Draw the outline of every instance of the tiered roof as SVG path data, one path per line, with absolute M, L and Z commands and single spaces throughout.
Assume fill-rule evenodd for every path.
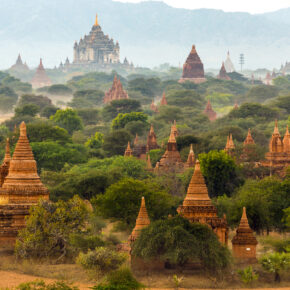
M 147 147 L 146 151 L 149 152 L 149 151 L 154 149 L 158 149 L 159 147 L 157 143 L 157 138 L 155 133 L 154 130 L 153 124 L 151 124 L 150 130 L 147 138 L 147 142 L 146 149 Z
M 278 123 L 276 119 L 275 124 L 274 131 L 271 138 L 269 145 L 269 151 L 272 152 L 283 152 L 283 144 L 281 136 L 279 132 L 278 125 Z
M 215 111 L 214 111 L 210 102 L 210 100 L 208 100 L 206 107 L 204 111 L 204 114 L 208 117 L 210 121 L 215 121 L 217 117 L 217 115 Z
M 31 82 L 33 88 L 38 88 L 46 86 L 51 86 L 52 83 L 50 79 L 47 75 L 42 62 L 42 60 L 40 57 L 40 62 L 35 74 Z
M 131 157 L 133 152 L 130 145 L 130 143 L 128 140 L 128 144 L 124 154 L 124 157 Z
M 234 149 L 235 151 L 235 146 L 233 141 L 232 134 L 230 133 L 227 138 L 227 142 L 226 144 L 225 151 L 228 152 L 228 153 L 233 151 Z
M 168 104 L 166 98 L 165 92 L 163 92 L 162 98 L 160 104 L 162 106 L 167 105 Z
M 10 138 L 7 138 L 6 141 L 6 145 L 5 154 L 2 165 L 0 167 L 0 187 L 2 187 L 2 186 L 7 175 L 8 175 L 11 158 L 10 152 L 9 139 Z
M 115 75 L 113 82 L 112 88 L 108 91 L 105 94 L 105 96 L 103 100 L 104 103 L 109 103 L 114 100 L 129 99 L 129 97 L 127 93 L 123 88 L 121 81 L 117 77 L 117 75 Z
M 220 79 L 227 80 L 231 80 L 231 78 L 229 77 L 225 68 L 225 65 L 223 61 L 222 66 L 219 73 L 218 78 Z
M 255 145 L 255 142 L 253 138 L 252 139 L 251 130 L 249 127 L 247 136 L 246 138 L 244 142 L 243 141 L 244 146 L 251 145 Z
M 287 125 L 285 134 L 283 140 L 283 146 L 284 152 L 288 153 L 289 155 L 290 151 L 290 135 L 288 127 L 288 125 Z
M 195 155 L 194 153 L 192 143 L 190 146 L 190 150 L 188 156 L 187 161 L 185 165 L 186 168 L 193 168 L 195 163 Z

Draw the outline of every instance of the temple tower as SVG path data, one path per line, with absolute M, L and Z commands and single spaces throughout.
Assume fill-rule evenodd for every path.
M 187 160 L 184 166 L 186 167 L 184 168 L 194 168 L 195 162 L 195 155 L 194 153 L 192 143 L 190 146 L 190 149 Z
M 224 80 L 231 80 L 231 78 L 229 77 L 225 68 L 224 62 L 223 61 L 218 77 L 216 78 Z
M 208 100 L 205 110 L 203 112 L 209 119 L 211 121 L 215 121 L 217 117 L 217 115 L 215 111 L 213 109 L 211 105 L 210 100 Z
M 31 84 L 33 88 L 39 88 L 47 86 L 51 86 L 52 84 L 51 80 L 50 79 L 47 75 L 42 62 L 42 60 L 40 57 L 40 62 L 35 74 L 31 81 Z
M 146 169 L 149 171 L 153 171 L 152 162 L 151 164 L 150 154 L 148 154 L 146 162 Z
M 151 105 L 150 104 L 150 108 L 153 112 L 158 113 L 158 108 L 155 103 L 153 98 Z
M 4 159 L 2 165 L 0 167 L 0 188 L 1 188 L 7 175 L 8 175 L 9 169 L 11 158 L 10 151 L 9 138 L 7 138 L 6 141 L 6 146 Z M 0 202 L 1 204 L 1 200 Z
M 158 149 L 159 147 L 157 143 L 157 139 L 154 129 L 153 125 L 152 123 L 150 129 L 147 139 L 146 152 L 150 152 L 149 151 L 154 149 Z
M 158 172 L 183 172 L 184 170 L 184 166 L 181 160 L 180 154 L 178 150 L 176 141 L 175 137 L 174 128 L 172 125 L 170 136 L 167 145 L 166 150 L 164 154 L 161 158 L 158 165 Z
M 121 81 L 117 77 L 117 75 L 115 75 L 112 86 L 109 91 L 106 92 L 104 97 L 103 101 L 105 104 L 109 103 L 114 100 L 129 99 L 129 97 L 127 93 L 123 88 Z
M 166 95 L 164 91 L 162 97 L 160 104 L 162 106 L 164 106 L 168 104 L 166 99 Z
M 230 57 L 230 53 L 228 50 L 227 57 L 224 64 L 225 66 L 226 71 L 227 73 L 231 73 L 235 71 L 235 69 Z
M 177 138 L 179 134 L 178 131 L 176 124 L 176 120 L 175 119 L 171 128 L 172 132 L 173 131 L 175 138 Z
M 246 208 L 244 207 L 240 223 L 235 235 L 232 240 L 232 245 L 233 253 L 234 257 L 240 260 L 247 262 L 256 262 L 256 247 L 258 243 L 254 235 L 252 230 L 249 225 L 246 213 Z
M 227 142 L 224 150 L 228 153 L 226 154 L 232 155 L 230 156 L 234 155 L 235 147 L 232 136 L 232 134 L 230 133 L 227 138 Z
M 208 190 L 203 176 L 200 169 L 200 164 L 199 160 L 196 160 L 194 173 L 191 179 L 187 192 L 187 194 L 183 202 L 183 204 L 178 207 L 177 212 L 182 216 L 187 219 L 191 222 L 198 222 L 210 226 L 216 234 L 222 244 L 227 244 L 228 238 L 228 228 L 227 224 L 226 219 L 217 217 L 217 208 L 212 204 L 208 194 Z
M 193 82 L 197 84 L 202 83 L 206 81 L 204 73 L 204 68 L 200 58 L 197 53 L 195 46 L 194 44 L 190 53 L 184 65 L 183 66 L 183 71 L 182 78 L 178 81 L 181 83 L 188 81 L 189 81 Z
M 286 153 L 290 154 L 290 134 L 289 132 L 288 125 L 287 125 L 285 134 L 283 140 L 283 151 Z
M 133 152 L 130 145 L 130 142 L 128 142 L 128 144 L 124 154 L 124 157 L 130 157 L 134 154 L 132 154 Z

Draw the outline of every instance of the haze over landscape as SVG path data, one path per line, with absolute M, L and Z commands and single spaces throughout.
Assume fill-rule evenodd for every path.
M 90 30 L 97 12 L 100 23 L 104 31 L 120 43 L 121 60 L 126 56 L 137 65 L 153 67 L 166 62 L 175 65 L 182 64 L 192 44 L 196 45 L 206 68 L 219 68 L 221 61 L 225 59 L 226 51 L 230 50 L 234 64 L 238 67 L 238 59 L 240 52 L 245 54 L 246 68 L 277 68 L 289 58 L 290 44 L 290 8 L 262 14 L 251 14 L 244 12 L 226 12 L 214 9 L 203 9 L 191 10 L 174 8 L 162 2 L 123 3 L 109 0 L 100 0 L 96 1 L 84 0 L 81 5 L 73 0 L 55 1 L 33 1 L 1 0 L 0 23 L 0 41 L 4 44 L 0 46 L 1 62 L 1 68 L 7 68 L 14 62 L 19 52 L 30 66 L 37 66 L 39 57 L 43 57 L 45 66 L 52 67 L 68 57 L 72 60 L 73 43 Z

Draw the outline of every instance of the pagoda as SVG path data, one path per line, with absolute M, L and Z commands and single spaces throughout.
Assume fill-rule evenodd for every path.
M 131 157 L 133 152 L 130 145 L 130 142 L 128 142 L 128 144 L 124 154 L 124 157 Z
M 33 88 L 39 88 L 47 86 L 51 86 L 52 84 L 51 80 L 50 79 L 47 75 L 42 62 L 42 60 L 40 57 L 40 62 L 35 74 L 31 81 L 31 84 Z
M 229 77 L 225 68 L 224 62 L 223 61 L 222 66 L 219 73 L 218 78 L 218 79 L 227 80 L 231 80 L 231 78 Z
M 9 70 L 24 72 L 30 71 L 29 70 L 29 68 L 26 63 L 23 63 L 20 53 L 18 56 L 15 64 L 11 66 Z
M 0 244 L 11 247 L 17 236 L 19 230 L 25 227 L 25 218 L 29 213 L 30 206 L 37 204 L 40 199 L 49 200 L 49 193 L 47 188 L 42 183 L 38 175 L 36 163 L 27 137 L 26 126 L 23 121 L 20 126 L 20 136 L 15 148 L 13 156 L 9 164 L 9 170 L 0 189 Z M 6 148 L 6 158 L 9 159 L 7 146 Z
M 245 160 L 247 160 L 249 157 L 255 150 L 254 151 L 255 142 L 251 134 L 251 130 L 249 127 L 248 131 L 247 136 L 243 143 L 243 152 L 240 157 L 240 159 Z
M 6 142 L 6 146 L 4 159 L 2 165 L 0 167 L 0 188 L 1 188 L 3 184 L 5 179 L 8 174 L 11 158 L 10 151 L 9 138 L 7 138 Z
M 153 113 L 158 113 L 158 108 L 155 103 L 153 99 L 152 102 L 150 106 L 151 111 L 155 112 Z
M 215 111 L 213 109 L 211 105 L 210 100 L 208 100 L 205 110 L 203 112 L 209 119 L 211 121 L 215 121 L 217 117 L 217 115 Z
M 290 165 L 290 136 L 288 127 L 287 125 L 286 130 L 283 140 L 279 132 L 277 119 L 275 122 L 275 127 L 271 139 L 269 143 L 269 151 L 266 155 L 266 160 L 267 161 L 263 162 L 263 165 L 270 168 L 271 175 L 272 173 L 276 173 L 279 175 L 284 176 L 286 172 L 286 168 Z
M 192 143 L 190 146 L 190 149 L 187 160 L 184 166 L 186 169 L 190 168 L 194 168 L 195 162 L 195 155 L 194 153 Z
M 166 95 L 164 91 L 162 97 L 160 104 L 162 106 L 164 106 L 168 104 L 166 99 Z
M 187 193 L 182 205 L 179 206 L 177 210 L 178 214 L 189 220 L 191 222 L 197 222 L 208 225 L 216 234 L 220 242 L 227 245 L 228 237 L 228 228 L 227 223 L 225 218 L 219 218 L 217 215 L 217 209 L 212 203 L 210 199 L 208 194 L 208 190 L 203 176 L 200 169 L 200 163 L 198 159 L 195 164 L 195 169 L 188 188 Z
M 204 73 L 204 67 L 199 56 L 198 55 L 194 44 L 190 53 L 184 65 L 183 66 L 183 71 L 182 78 L 178 81 L 181 83 L 188 81 L 189 81 L 193 82 L 197 84 L 202 83 L 206 81 Z
M 248 131 L 247 136 L 243 143 L 244 147 L 248 145 L 255 145 L 255 142 L 253 138 L 252 139 L 251 130 L 249 127 Z
M 231 73 L 235 71 L 234 65 L 233 64 L 231 60 L 229 51 L 228 50 L 227 57 L 224 63 L 225 69 L 227 73 Z
M 171 128 L 174 134 L 175 138 L 177 138 L 179 134 L 178 131 L 176 124 L 176 120 L 175 119 Z
M 147 152 L 149 152 L 151 150 L 158 149 L 160 148 L 158 144 L 157 143 L 157 139 L 154 129 L 153 125 L 151 124 L 150 130 L 147 138 L 146 151 Z
M 153 169 L 151 161 L 150 154 L 148 154 L 146 162 L 146 170 L 151 171 L 153 171 Z
M 115 75 L 111 89 L 105 93 L 105 96 L 103 100 L 104 104 L 109 103 L 114 100 L 129 99 L 129 97 L 127 93 L 123 88 L 121 81 L 117 77 L 117 75 Z
M 233 155 L 235 150 L 235 146 L 233 140 L 231 132 L 227 137 L 227 142 L 224 150 L 225 150 L 226 153 L 232 156 Z
M 265 79 L 263 81 L 264 84 L 267 85 L 272 85 L 272 77 L 270 73 L 268 72 L 266 75 Z
M 181 160 L 181 157 L 177 147 L 176 139 L 175 138 L 174 128 L 172 125 L 170 136 L 167 145 L 166 150 L 164 154 L 161 158 L 158 165 L 158 172 L 177 172 L 179 173 L 184 171 L 184 166 Z
M 131 243 L 135 241 L 140 235 L 141 230 L 150 225 L 150 220 L 147 211 L 145 203 L 145 199 L 146 198 L 142 197 L 141 206 L 137 217 L 135 226 L 130 236 L 129 237 L 129 242 Z
M 256 262 L 256 247 L 258 243 L 254 235 L 253 236 L 253 231 L 249 226 L 245 207 L 243 207 L 243 211 L 240 223 L 235 235 L 232 240 L 232 248 L 234 257 L 240 260 L 247 262 Z

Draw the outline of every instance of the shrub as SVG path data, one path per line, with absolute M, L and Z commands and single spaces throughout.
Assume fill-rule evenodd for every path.
M 17 285 L 16 289 L 21 290 L 78 290 L 79 288 L 75 286 L 69 286 L 71 285 L 64 283 L 66 282 L 55 282 L 50 284 L 46 284 L 45 282 L 41 280 L 37 280 L 32 282 L 22 283 L 18 286 Z
M 96 248 L 97 247 L 103 246 L 106 244 L 105 243 L 99 235 L 92 235 L 76 234 L 72 234 L 71 236 L 70 234 L 69 240 L 70 244 L 79 251 L 86 252 L 89 250 L 92 250 Z
M 103 247 L 99 247 L 92 251 L 90 250 L 86 254 L 81 252 L 77 258 L 76 262 L 82 266 L 83 268 L 93 270 L 99 270 L 103 272 L 107 272 L 109 271 L 118 269 L 125 261 L 127 256 L 123 253 L 119 253 L 115 251 L 108 248 Z
M 241 270 L 238 270 L 238 273 L 241 279 L 244 284 L 250 284 L 254 281 L 258 279 L 259 275 L 254 272 L 252 268 L 252 266 L 250 266 L 246 268 Z

